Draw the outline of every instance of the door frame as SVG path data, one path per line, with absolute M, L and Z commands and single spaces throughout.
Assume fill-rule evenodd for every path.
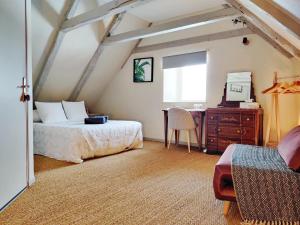
M 0 212 L 6 208 L 35 182 L 34 170 L 33 151 L 33 112 L 33 104 L 31 99 L 30 101 L 23 103 L 26 108 L 26 147 L 25 145 L 26 153 L 26 186 L 22 190 L 0 209 Z M 31 64 L 32 60 L 32 53 L 31 46 L 32 48 L 31 39 L 31 0 L 24 0 L 25 2 L 25 32 L 24 43 L 25 41 L 25 72 L 24 76 L 26 79 L 29 86 L 28 93 L 32 97 L 32 68 Z M 21 84 L 21 79 L 20 82 Z
M 34 169 L 34 164 L 33 141 L 33 110 L 32 89 L 33 85 L 32 84 L 32 48 L 31 27 L 32 29 L 31 22 L 31 0 L 25 0 L 25 47 L 26 57 L 25 55 L 26 72 L 25 76 L 29 86 L 28 90 L 28 94 L 31 96 L 30 101 L 26 102 L 27 112 L 26 131 L 27 129 L 26 135 L 27 133 L 26 141 L 27 139 L 26 148 L 26 161 L 27 169 L 26 167 L 27 173 L 27 188 L 31 186 L 35 182 Z

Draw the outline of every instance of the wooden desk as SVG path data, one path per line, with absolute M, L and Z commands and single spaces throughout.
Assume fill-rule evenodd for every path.
M 203 148 L 202 147 L 202 138 L 204 119 L 205 114 L 206 110 L 204 109 L 185 109 L 191 113 L 197 126 L 197 133 L 198 137 L 197 137 L 199 145 L 199 149 Z M 165 140 L 164 138 L 165 143 L 165 147 L 167 147 L 168 143 L 168 109 L 164 109 L 162 110 L 164 113 L 164 130 Z M 176 145 L 179 143 L 178 132 L 176 129 L 175 134 L 175 141 Z

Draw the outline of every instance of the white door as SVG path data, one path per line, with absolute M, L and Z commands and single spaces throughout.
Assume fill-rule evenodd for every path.
M 22 90 L 16 87 L 22 84 L 22 79 L 26 74 L 26 56 L 25 19 L 25 0 L 0 0 L 0 210 L 25 188 L 27 183 L 26 172 L 26 112 L 25 104 L 19 101 Z

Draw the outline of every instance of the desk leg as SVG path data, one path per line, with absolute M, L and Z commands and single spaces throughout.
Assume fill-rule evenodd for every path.
M 201 151 L 202 147 L 202 138 L 203 122 L 203 115 L 200 111 L 199 115 L 199 119 L 198 134 L 198 138 L 199 148 Z
M 164 140 L 165 144 L 166 149 L 167 148 L 168 142 L 168 112 L 166 111 L 164 111 L 164 128 L 165 142 Z
M 177 147 L 179 144 L 179 130 L 175 130 L 175 143 Z

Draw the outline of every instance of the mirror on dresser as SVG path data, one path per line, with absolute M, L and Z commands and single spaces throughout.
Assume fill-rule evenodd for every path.
M 242 102 L 243 102 L 251 100 L 251 98 L 254 102 L 256 99 L 254 92 L 254 87 L 252 81 L 252 73 L 250 72 L 237 72 L 233 73 L 228 73 L 227 75 L 227 79 L 224 90 L 224 94 L 221 103 L 217 106 L 222 107 L 239 107 L 241 101 Z

